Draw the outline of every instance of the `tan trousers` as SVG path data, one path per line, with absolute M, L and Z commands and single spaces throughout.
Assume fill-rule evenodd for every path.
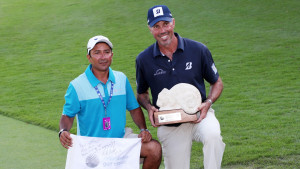
M 162 145 L 164 160 L 165 169 L 190 169 L 190 158 L 192 145 L 192 141 L 203 142 L 204 166 L 205 169 L 217 169 L 221 168 L 221 164 L 224 151 L 225 147 L 225 143 L 223 143 L 220 129 L 220 125 L 214 114 L 214 109 L 210 108 L 205 119 L 204 119 L 199 123 L 195 124 L 191 123 L 184 123 L 177 127 L 172 127 L 162 126 L 158 127 L 157 135 Z

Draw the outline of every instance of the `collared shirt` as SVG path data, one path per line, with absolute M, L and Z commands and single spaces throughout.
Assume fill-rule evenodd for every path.
M 218 79 L 219 75 L 216 68 L 212 57 L 210 52 L 206 46 L 199 42 L 194 41 L 189 39 L 180 37 L 176 32 L 175 35 L 178 40 L 178 45 L 177 49 L 173 55 L 172 60 L 165 56 L 160 52 L 159 47 L 157 42 L 153 44 L 146 49 L 137 56 L 136 61 L 136 68 L 137 90 L 138 93 L 141 94 L 147 91 L 150 86 L 152 98 L 152 100 L 155 107 L 158 95 L 164 88 L 170 89 L 175 85 L 179 83 L 188 83 L 194 85 L 200 92 L 202 97 L 202 101 L 206 100 L 206 93 L 204 80 L 212 84 L 214 84 Z
M 91 65 L 89 65 L 84 73 L 79 76 L 72 81 L 70 83 L 65 96 L 65 104 L 63 110 L 63 114 L 69 117 L 77 117 L 77 135 L 95 137 L 99 137 L 122 138 L 125 132 L 126 118 L 126 109 L 130 111 L 140 107 L 136 100 L 134 93 L 130 84 L 126 76 L 121 72 L 115 71 L 109 68 L 109 75 L 107 83 L 105 84 L 98 80 L 94 75 L 91 70 Z M 107 117 L 110 117 L 111 123 L 111 130 L 103 130 L 103 119 L 105 116 L 105 112 L 104 107 L 94 87 L 97 86 L 107 106 Z M 113 88 L 113 94 L 110 103 L 107 105 L 109 99 L 111 87 L 111 83 L 114 83 Z

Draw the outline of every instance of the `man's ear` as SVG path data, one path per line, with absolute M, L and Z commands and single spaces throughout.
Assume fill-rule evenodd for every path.
M 175 29 L 175 18 L 172 18 L 173 26 Z
M 148 28 L 151 34 L 152 34 L 151 28 L 148 24 Z
M 89 61 L 90 63 L 90 58 L 91 58 L 90 54 L 85 55 L 87 56 L 87 58 Z

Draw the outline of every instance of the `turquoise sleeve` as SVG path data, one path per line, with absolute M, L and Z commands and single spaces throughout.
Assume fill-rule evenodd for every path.
M 80 105 L 78 97 L 75 89 L 71 83 L 70 84 L 66 92 L 65 97 L 65 103 L 63 107 L 63 113 L 61 114 L 67 115 L 69 117 L 74 117 L 80 110 Z
M 133 110 L 139 107 L 139 105 L 137 101 L 131 86 L 129 82 L 128 78 L 126 78 L 126 108 L 128 111 Z

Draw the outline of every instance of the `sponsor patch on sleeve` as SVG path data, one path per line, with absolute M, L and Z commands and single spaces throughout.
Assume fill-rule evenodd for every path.
M 216 69 L 214 62 L 211 67 L 215 74 L 217 74 L 217 67 Z

